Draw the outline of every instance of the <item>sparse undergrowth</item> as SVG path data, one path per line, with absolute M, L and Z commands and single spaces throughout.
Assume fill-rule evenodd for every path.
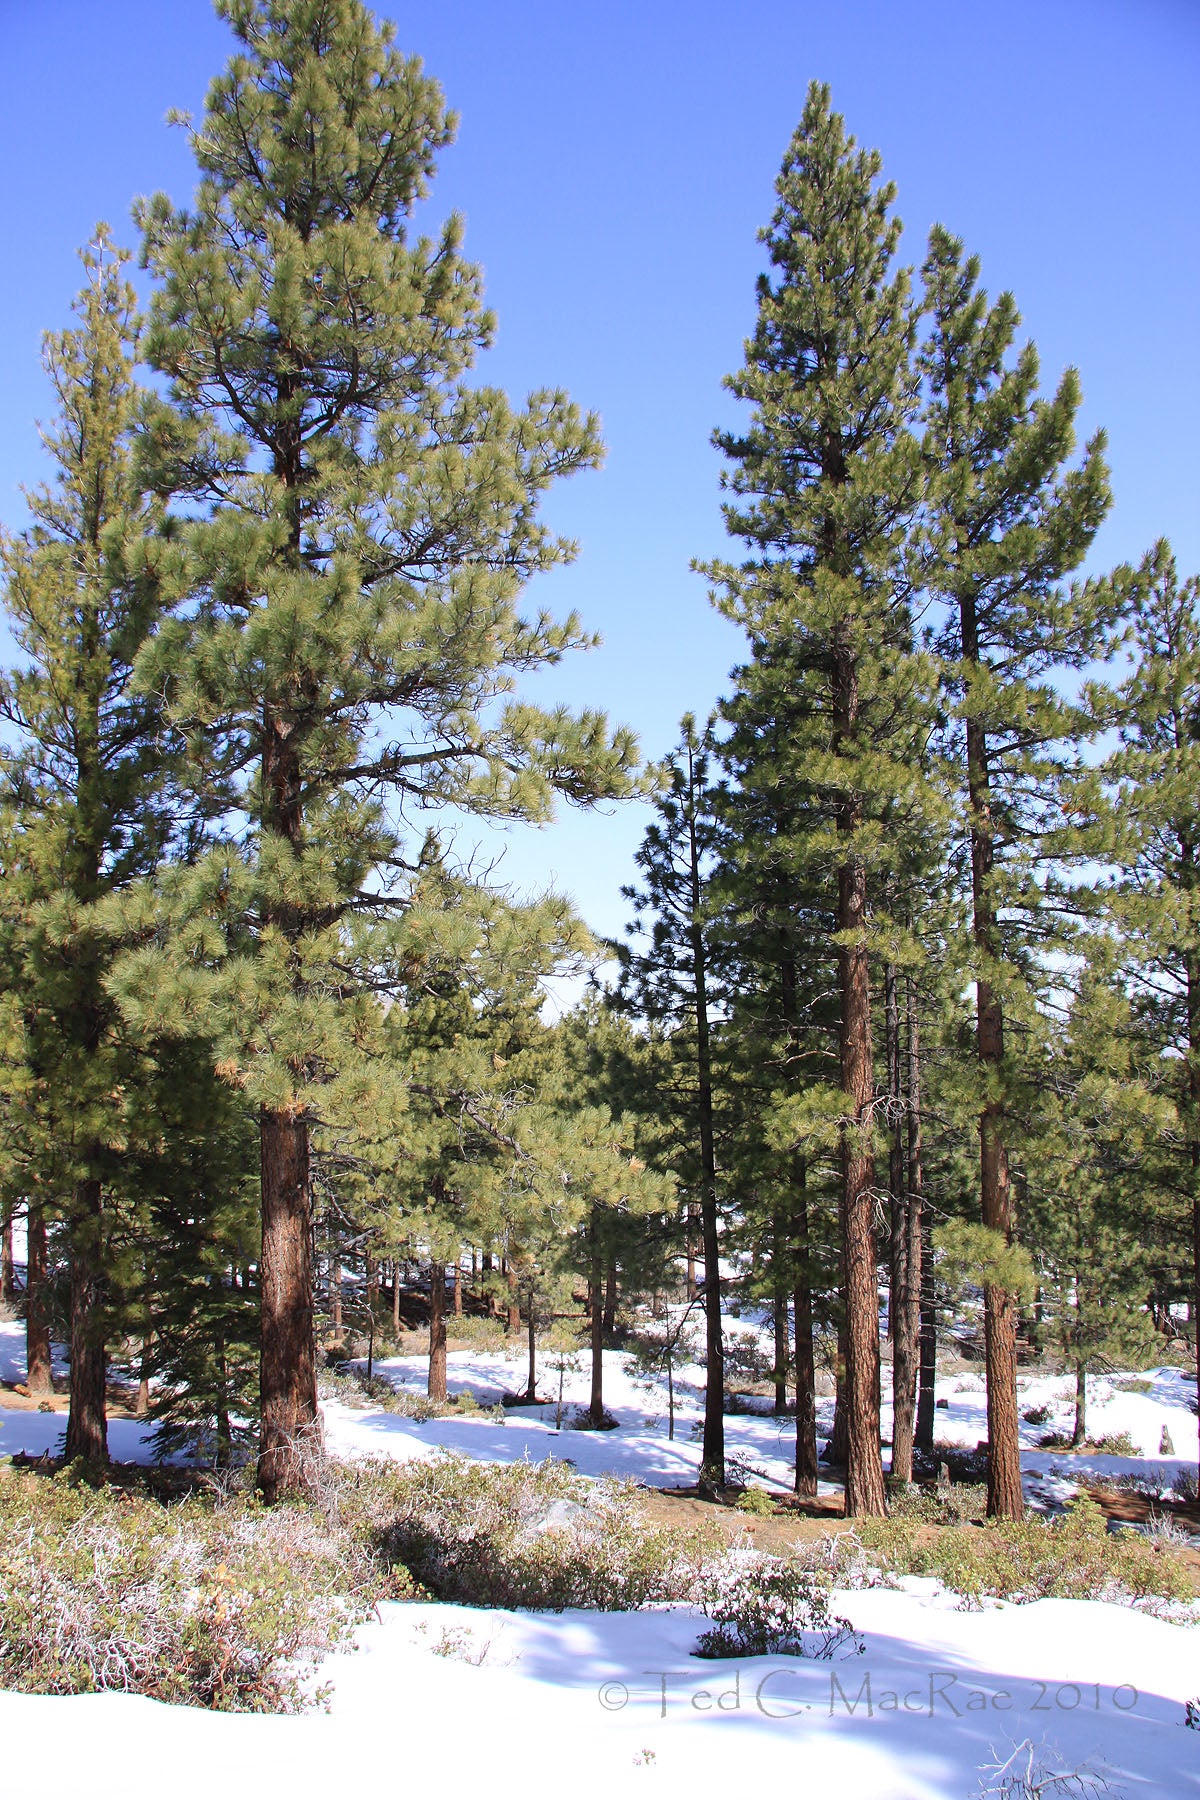
M 395 1386 L 380 1376 L 367 1376 L 365 1371 L 351 1364 L 339 1369 L 321 1371 L 318 1381 L 318 1394 L 321 1401 L 336 1400 L 355 1410 L 371 1409 L 384 1411 L 422 1423 L 439 1417 L 488 1414 L 503 1422 L 503 1407 L 483 1407 L 473 1392 L 466 1390 L 450 1396 L 442 1403 L 410 1389 Z
M 404 1464 L 376 1461 L 344 1465 L 336 1472 L 334 1489 L 339 1513 L 353 1528 L 441 1600 L 484 1606 L 560 1609 L 630 1610 L 655 1602 L 692 1597 L 705 1561 L 717 1551 L 719 1536 L 666 1530 L 648 1524 L 635 1483 L 581 1478 L 568 1462 L 484 1464 L 450 1452 L 427 1461 Z
M 1097 1438 L 1088 1437 L 1077 1443 L 1063 1433 L 1050 1432 L 1042 1435 L 1037 1442 L 1039 1448 L 1060 1453 L 1085 1455 L 1104 1454 L 1125 1457 L 1136 1457 L 1140 1455 L 1140 1451 L 1127 1432 L 1103 1435 Z
M 970 1525 L 981 1496 L 967 1488 L 904 1496 L 889 1517 L 770 1556 L 728 1547 L 715 1527 L 683 1531 L 651 1525 L 634 1483 L 585 1479 L 568 1462 L 489 1464 L 443 1452 L 425 1462 L 366 1461 L 328 1465 L 320 1505 L 263 1507 L 250 1492 L 209 1487 L 179 1471 L 121 1471 L 122 1485 L 89 1488 L 71 1468 L 51 1475 L 0 1468 L 0 1686 L 58 1695 L 115 1689 L 226 1710 L 294 1711 L 313 1701 L 313 1669 L 381 1599 L 425 1596 L 483 1607 L 622 1610 L 679 1600 L 704 1607 L 712 1622 L 697 1648 L 700 1655 L 836 1654 L 856 1644 L 830 1606 L 830 1591 L 932 1575 L 973 1605 L 988 1596 L 1020 1601 L 1051 1596 L 1121 1600 L 1163 1610 L 1197 1599 L 1193 1569 L 1172 1543 L 1129 1533 L 1107 1534 L 1101 1508 L 1085 1498 L 1054 1523 Z
M 749 1558 L 729 1558 L 710 1568 L 700 1580 L 698 1596 L 713 1625 L 697 1641 L 694 1655 L 709 1658 L 748 1656 L 793 1655 L 829 1660 L 839 1654 L 860 1653 L 865 1646 L 848 1621 L 830 1610 L 830 1571 L 794 1557 L 763 1556 L 752 1553 Z
M 50 1476 L 0 1471 L 0 1686 L 58 1695 L 114 1689 L 223 1710 L 295 1712 L 311 1701 L 310 1677 L 318 1660 L 347 1636 L 380 1596 L 404 1588 L 363 1545 L 307 1507 L 265 1508 L 249 1493 L 198 1492 L 166 1504 L 148 1488 L 87 1487 L 70 1468 Z
M 1049 1522 L 1034 1518 L 1018 1523 L 994 1521 L 984 1526 L 930 1531 L 918 1510 L 881 1520 L 860 1520 L 854 1535 L 885 1576 L 921 1575 L 934 1577 L 972 1604 L 989 1597 L 1021 1602 L 1049 1597 L 1132 1601 L 1149 1610 L 1166 1610 L 1172 1605 L 1196 1600 L 1200 1589 L 1190 1565 L 1169 1545 L 1132 1532 L 1108 1533 L 1103 1512 L 1093 1500 L 1081 1496 L 1061 1517 Z

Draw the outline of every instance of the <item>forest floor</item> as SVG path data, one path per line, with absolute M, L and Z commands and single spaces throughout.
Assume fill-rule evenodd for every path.
M 610 1798 L 628 1786 L 662 1796 L 759 1788 L 762 1792 L 833 1789 L 841 1800 L 955 1800 L 1005 1792 L 1003 1781 L 1030 1760 L 1045 1773 L 1079 1770 L 1094 1786 L 1046 1790 L 1174 1800 L 1200 1790 L 1200 1733 L 1185 1726 L 1185 1703 L 1200 1696 L 1200 1616 L 1193 1607 L 1158 1606 L 1157 1614 L 1105 1600 L 970 1601 L 930 1577 L 904 1576 L 892 1586 L 837 1588 L 833 1604 L 861 1636 L 831 1663 L 783 1656 L 699 1662 L 692 1653 L 705 1616 L 683 1604 L 628 1613 L 540 1613 L 426 1603 L 384 1603 L 357 1635 L 357 1651 L 328 1657 L 316 1679 L 329 1686 L 328 1709 L 293 1718 L 217 1714 L 111 1693 L 64 1699 L 0 1693 L 0 1794 L 149 1800 L 168 1779 L 176 1800 L 209 1795 L 217 1782 L 283 1790 L 302 1800 L 346 1785 L 397 1791 L 441 1768 L 454 1779 Z M 414 1421 L 370 1400 L 326 1402 L 327 1442 L 337 1456 L 431 1457 L 444 1448 L 485 1460 L 567 1458 L 585 1475 L 619 1474 L 645 1485 L 651 1523 L 712 1521 L 736 1548 L 774 1551 L 836 1530 L 840 1494 L 831 1479 L 806 1517 L 789 1506 L 792 1419 L 745 1411 L 727 1417 L 728 1445 L 745 1480 L 775 1496 L 775 1514 L 708 1506 L 690 1493 L 698 1466 L 699 1370 L 678 1376 L 675 1436 L 669 1438 L 665 1384 L 638 1379 L 626 1356 L 606 1355 L 606 1401 L 618 1424 L 608 1433 L 555 1428 L 555 1405 Z M 1179 1370 L 1164 1367 L 1093 1382 L 1091 1431 L 1123 1445 L 1074 1456 L 1038 1445 L 1041 1436 L 1068 1431 L 1073 1388 L 1064 1377 L 1021 1376 L 1023 1463 L 1030 1505 L 1054 1511 L 1081 1485 L 1102 1494 L 1111 1517 L 1141 1525 L 1149 1510 L 1172 1511 L 1180 1525 L 1200 1525 L 1194 1504 L 1178 1500 L 1194 1471 L 1194 1388 Z M 984 1431 L 982 1377 L 963 1367 L 939 1377 L 938 1441 L 949 1450 L 973 1451 Z M 523 1381 L 523 1350 L 452 1352 L 450 1383 L 488 1407 Z M 64 1422 L 0 1393 L 0 1455 L 54 1453 Z M 148 1457 L 144 1423 L 114 1418 L 112 1454 L 131 1463 Z M 0 1381 L 19 1382 L 23 1372 L 19 1326 L 0 1321 Z M 375 1365 L 392 1384 L 424 1389 L 424 1359 L 408 1354 Z M 565 1400 L 586 1400 L 586 1370 L 566 1371 Z M 558 1374 L 548 1358 L 539 1370 L 539 1390 L 556 1394 Z

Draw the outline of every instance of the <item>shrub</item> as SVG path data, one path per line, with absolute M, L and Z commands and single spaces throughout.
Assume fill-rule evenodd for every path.
M 448 1348 L 503 1353 L 514 1351 L 514 1340 L 507 1334 L 504 1321 L 493 1317 L 464 1315 L 450 1318 L 447 1322 Z
M 251 1494 L 197 1493 L 168 1505 L 143 1491 L 86 1487 L 69 1468 L 51 1477 L 0 1471 L 0 1685 L 34 1693 L 71 1694 L 117 1689 L 168 1701 L 236 1711 L 296 1711 L 313 1699 L 306 1682 L 319 1658 L 347 1635 L 381 1595 L 404 1590 L 362 1546 L 328 1526 L 312 1509 L 285 1505 L 265 1510 Z
M 335 1400 L 355 1410 L 382 1410 L 422 1422 L 440 1416 L 443 1410 L 439 1404 L 412 1390 L 393 1386 L 388 1380 L 376 1375 L 368 1378 L 365 1371 L 352 1364 L 344 1364 L 336 1370 L 320 1371 L 318 1378 L 318 1396 L 321 1401 Z
M 1200 1590 L 1188 1564 L 1168 1547 L 1135 1533 L 1108 1534 L 1103 1511 L 1094 1501 L 1084 1495 L 1053 1523 L 1033 1517 L 1019 1523 L 994 1521 L 980 1528 L 966 1527 L 930 1532 L 920 1520 L 902 1517 L 860 1521 L 856 1532 L 865 1551 L 887 1576 L 922 1575 L 934 1577 L 972 1603 L 991 1596 L 1017 1602 L 1056 1597 L 1134 1602 L 1150 1610 L 1162 1610 L 1160 1602 L 1187 1602 L 1196 1599 Z
M 567 1429 L 584 1432 L 591 1431 L 600 1431 L 604 1432 L 619 1429 L 619 1422 L 615 1416 L 606 1409 L 602 1411 L 599 1423 L 594 1419 L 589 1407 L 580 1405 L 576 1407 L 565 1423 Z
M 829 1659 L 840 1650 L 860 1651 L 865 1647 L 846 1619 L 830 1612 L 828 1579 L 803 1559 L 755 1555 L 750 1561 L 729 1559 L 709 1572 L 700 1584 L 700 1600 L 713 1625 L 698 1638 L 694 1654 L 703 1657 L 764 1656 L 784 1654 Z
M 773 1517 L 776 1511 L 775 1500 L 771 1493 L 763 1487 L 746 1487 L 737 1500 L 737 1510 L 758 1517 Z
M 1041 1436 L 1038 1441 L 1038 1448 L 1064 1453 L 1091 1454 L 1103 1454 L 1127 1457 L 1136 1457 L 1141 1454 L 1128 1433 L 1110 1434 L 1095 1438 L 1087 1438 L 1079 1445 L 1063 1434 L 1051 1432 Z
M 1171 1491 L 1175 1499 L 1181 1503 L 1188 1504 L 1196 1502 L 1198 1495 L 1197 1474 L 1187 1467 L 1177 1472 L 1171 1483 Z
M 897 1519 L 913 1520 L 919 1523 L 951 1526 L 968 1521 L 981 1521 L 986 1513 L 987 1490 L 985 1484 L 964 1482 L 943 1487 L 893 1490 L 889 1503 L 890 1517 Z
M 585 1480 L 567 1462 L 488 1464 L 443 1451 L 428 1461 L 400 1464 L 376 1461 L 343 1466 L 332 1474 L 338 1515 L 440 1600 L 487 1606 L 558 1610 L 575 1607 L 620 1611 L 691 1595 L 705 1561 L 720 1541 L 715 1534 L 669 1532 L 647 1524 L 634 1483 Z
M 742 1383 L 753 1385 L 764 1383 L 773 1379 L 774 1362 L 757 1334 L 745 1331 L 730 1333 L 725 1337 L 723 1367 L 725 1383 L 732 1386 Z
M 1032 1425 L 1041 1425 L 1046 1423 L 1050 1415 L 1050 1408 L 1046 1405 L 1038 1405 L 1025 1410 L 1022 1415 L 1024 1421 Z

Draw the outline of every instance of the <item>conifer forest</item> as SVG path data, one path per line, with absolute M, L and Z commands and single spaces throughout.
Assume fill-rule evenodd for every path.
M 694 607 L 716 609 L 741 646 L 714 707 L 703 691 L 663 742 L 639 742 L 621 710 L 561 703 L 548 675 L 598 643 L 594 621 L 557 604 L 556 571 L 587 551 L 548 521 L 559 483 L 603 463 L 601 418 L 553 384 L 518 398 L 488 377 L 495 318 L 461 217 L 437 207 L 437 166 L 459 129 L 411 14 L 394 26 L 359 0 L 214 0 L 230 48 L 186 134 L 191 193 L 147 192 L 79 248 L 78 294 L 45 322 L 43 451 L 0 544 L 0 1628 L 0 1761 L 34 1791 L 31 1695 L 142 1694 L 164 1704 L 138 1758 L 205 1761 L 195 1710 L 297 1712 L 333 1682 L 326 1738 L 284 1754 L 255 1739 L 244 1772 L 315 1794 L 358 1741 L 338 1658 L 364 1632 L 345 1682 L 417 1744 L 471 1717 L 506 1759 L 549 1718 L 527 1778 L 642 1779 L 669 1795 L 712 1777 L 835 1780 L 847 1796 L 1183 1794 L 1200 1774 L 1200 579 L 1171 550 L 1172 516 L 1135 559 L 1105 566 L 1093 544 L 1122 499 L 1075 367 L 1046 368 L 1002 279 L 946 224 L 915 235 L 871 132 L 820 78 L 798 86 L 794 131 L 762 178 L 757 285 L 711 382 L 724 547 L 694 559 Z M 646 821 L 612 934 L 564 887 L 514 884 L 479 845 L 504 829 L 629 807 Z M 697 1655 L 723 1659 L 740 1723 L 701 1717 Z M 94 1743 L 129 1745 L 135 1715 L 111 1712 Z M 123 1760 L 92 1791 L 142 1792 Z

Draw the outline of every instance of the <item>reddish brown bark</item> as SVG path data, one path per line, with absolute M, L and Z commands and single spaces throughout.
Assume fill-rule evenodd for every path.
M 903 1279 L 904 1234 L 902 1221 L 904 1204 L 904 1164 L 902 1130 L 903 1098 L 901 1072 L 899 997 L 899 978 L 895 964 L 887 963 L 884 973 L 884 1009 L 888 1102 L 887 1124 L 889 1212 L 887 1338 L 894 1341 L 897 1306 L 897 1290 Z
M 933 1452 L 934 1440 L 937 1328 L 933 1265 L 932 1220 L 928 1207 L 922 1206 L 920 1222 L 921 1255 L 918 1396 L 915 1437 L 915 1448 L 925 1453 Z
M 453 1281 L 453 1309 L 455 1317 L 462 1317 L 463 1311 L 461 1249 L 457 1253 L 454 1266 Z
M 316 1382 L 313 1283 L 313 1245 L 307 1120 L 291 1113 L 264 1109 L 260 1116 L 261 1193 L 262 1208 L 260 1385 L 261 1393 L 261 1436 L 257 1480 L 268 1503 L 288 1494 L 312 1494 L 319 1481 L 323 1450 Z
M 852 856 L 839 870 L 839 932 L 847 934 L 839 950 L 842 1002 L 841 1060 L 843 1089 L 852 1113 L 842 1133 L 841 1234 L 846 1325 L 846 1420 L 847 1430 L 846 1517 L 883 1516 L 886 1506 L 879 1436 L 880 1390 L 878 1307 L 878 1270 L 874 1222 L 874 1168 L 869 1139 L 873 1089 L 869 970 L 865 938 L 866 914 L 866 876 L 861 859 Z
M 615 1320 L 618 1291 L 616 1265 L 614 1257 L 608 1260 L 605 1282 L 602 1326 L 605 1344 L 611 1344 L 615 1334 Z
M 104 1296 L 103 1229 L 101 1185 L 97 1179 L 89 1178 L 77 1183 L 70 1225 L 70 1302 L 69 1321 L 70 1399 L 65 1451 L 67 1462 L 79 1458 L 96 1467 L 108 1462 L 106 1405 L 107 1353 L 103 1335 L 102 1310 Z
M 778 1416 L 785 1415 L 787 1410 L 787 1374 L 790 1361 L 790 1351 L 788 1321 L 788 1299 L 786 1289 L 778 1284 L 773 1297 L 773 1331 L 774 1361 L 773 1374 L 774 1394 L 773 1411 Z M 777 1280 L 782 1282 L 783 1277 L 780 1269 Z
M 135 1408 L 138 1417 L 145 1417 L 149 1410 L 150 1394 L 151 1353 L 153 1341 L 153 1333 L 148 1330 L 142 1341 L 140 1360 L 140 1376 Z
M 447 1349 L 445 1264 L 438 1258 L 432 1262 L 430 1276 L 430 1330 L 427 1392 L 430 1399 L 444 1403 L 447 1398 Z
M 0 1302 L 10 1303 L 14 1300 L 16 1291 L 13 1244 L 13 1230 L 11 1210 L 5 1210 L 0 1225 Z
M 893 1339 L 893 1424 L 891 1473 L 896 1480 L 912 1481 L 917 1387 L 919 1372 L 922 1247 L 921 1225 L 922 1195 L 919 1028 L 911 978 L 906 983 L 907 1049 L 907 1167 L 901 1172 L 901 1203 L 895 1229 L 899 1240 L 894 1246 L 892 1297 L 895 1319 Z
M 48 1396 L 53 1390 L 47 1285 L 48 1271 L 48 1249 L 45 1219 L 40 1209 L 30 1204 L 27 1216 L 26 1313 L 26 1352 L 27 1368 L 26 1385 L 31 1395 Z

